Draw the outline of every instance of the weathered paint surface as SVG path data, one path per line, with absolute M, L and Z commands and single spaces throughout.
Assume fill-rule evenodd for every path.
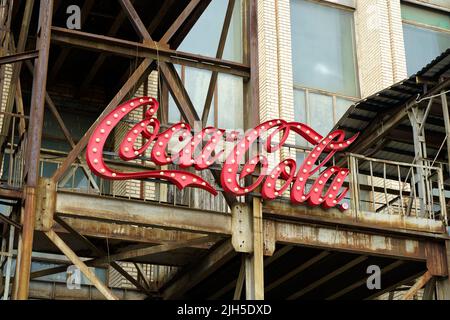
M 276 240 L 279 242 L 293 244 L 299 244 L 307 246 L 320 247 L 326 249 L 331 249 L 377 255 L 388 256 L 418 260 L 427 260 L 425 249 L 426 241 L 410 240 L 388 236 L 377 235 L 356 231 L 343 230 L 337 228 L 299 224 L 276 222 Z
M 121 224 L 129 224 L 159 227 L 161 228 L 206 233 L 225 235 L 231 234 L 231 219 L 230 215 L 214 212 L 163 205 L 156 204 L 152 204 L 145 202 L 101 197 L 72 193 L 58 192 L 56 204 L 56 212 L 63 216 L 90 219 Z
M 431 253 L 435 256 L 446 248 L 437 234 L 423 234 L 413 239 L 405 237 L 400 234 L 395 236 L 387 235 L 383 229 L 369 231 L 351 224 L 347 226 L 327 223 L 318 224 L 302 223 L 264 217 L 264 231 L 273 238 L 270 245 L 273 248 L 275 242 L 360 253 L 417 260 L 429 261 L 437 273 L 442 273 L 445 268 L 445 259 L 435 259 L 431 262 Z M 150 226 L 165 229 L 208 234 L 232 235 L 232 218 L 230 214 L 226 214 L 178 207 L 174 207 L 137 201 L 112 198 L 108 198 L 65 192 L 58 192 L 56 204 L 56 212 L 64 217 L 79 218 L 107 223 L 122 224 L 132 224 L 136 226 Z M 270 249 L 266 254 L 270 254 Z
M 345 224 L 349 225 L 379 229 L 385 234 L 386 228 L 396 231 L 406 233 L 410 231 L 437 234 L 445 234 L 445 229 L 441 221 L 424 218 L 396 215 L 390 215 L 371 212 L 360 212 L 357 217 L 354 212 L 350 209 L 344 212 L 334 209 L 323 210 L 318 208 L 312 208 L 304 206 L 296 206 L 284 201 L 273 201 L 264 203 L 263 211 L 268 214 L 281 217 L 305 219 L 310 219 L 319 222 L 332 222 Z
M 194 239 L 198 237 L 199 233 L 191 233 L 174 230 L 167 230 L 156 228 L 138 226 L 134 225 L 109 223 L 98 221 L 69 218 L 64 218 L 67 223 L 83 235 L 92 237 L 113 239 L 138 242 L 147 243 L 160 244 L 177 241 Z M 60 232 L 68 232 L 57 225 L 55 227 L 55 231 Z M 192 247 L 203 248 L 208 248 L 204 245 L 196 245 Z

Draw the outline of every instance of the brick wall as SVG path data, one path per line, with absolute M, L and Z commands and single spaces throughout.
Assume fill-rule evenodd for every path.
M 396 82 L 400 81 L 407 77 L 400 6 L 400 0 L 361 0 L 356 2 L 355 19 L 356 44 L 361 93 L 364 98 L 391 85 Z
M 258 20 L 259 68 L 260 116 L 261 122 L 281 118 L 288 121 L 294 121 L 294 108 L 293 87 L 292 64 L 290 14 L 290 0 L 269 0 L 262 2 L 258 2 Z M 276 153 L 270 155 L 269 160 L 270 167 L 279 164 L 280 158 L 285 158 L 289 156 L 285 151 L 282 154 Z M 286 142 L 295 144 L 295 137 L 293 136 Z

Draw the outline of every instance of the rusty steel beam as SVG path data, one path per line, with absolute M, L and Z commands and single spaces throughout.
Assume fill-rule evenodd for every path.
M 67 267 L 71 264 L 69 259 L 61 261 L 59 259 L 55 260 L 48 258 L 43 259 L 39 257 L 35 257 L 33 254 L 33 260 L 40 261 L 47 261 L 53 263 L 59 264 L 63 264 L 63 265 L 55 267 L 40 270 L 32 272 L 30 278 L 34 279 L 67 271 Z M 136 280 L 121 267 L 115 262 L 111 262 L 110 265 L 114 268 L 126 278 L 130 283 L 134 284 L 137 288 L 141 288 L 145 293 L 151 293 L 147 289 L 142 287 Z M 93 259 L 89 259 L 83 258 L 83 260 L 87 266 L 93 266 Z
M 19 80 L 22 66 L 21 60 L 13 65 L 12 71 L 11 80 L 7 97 L 5 109 L 5 116 L 3 120 L 0 137 L 0 163 L 4 162 L 3 161 L 3 149 L 7 139 L 10 129 L 11 117 L 7 114 L 12 112 L 13 106 L 14 104 L 16 87 Z M 17 53 L 22 53 L 25 51 L 29 30 L 34 4 L 34 0 L 27 0 L 25 6 L 24 14 L 23 15 L 19 37 L 16 48 L 15 49 Z M 14 39 L 10 38 L 10 42 L 12 48 L 14 45 Z M 37 47 L 37 52 L 41 49 Z M 43 59 L 45 60 L 45 56 Z
M 0 186 L 0 198 L 4 199 L 17 200 L 21 199 L 24 197 L 23 192 L 22 190 L 15 189 L 11 189 L 1 188 Z
M 37 271 L 31 272 L 30 277 L 31 280 L 46 276 L 60 273 L 65 272 L 66 272 L 68 267 L 66 265 L 62 265 L 64 266 L 61 266 L 45 269 Z
M 235 290 L 233 296 L 233 300 L 240 300 L 240 298 L 242 294 L 242 290 L 244 285 L 245 277 L 245 258 L 243 255 L 241 258 L 241 265 L 237 280 L 236 281 L 236 285 Z
M 55 212 L 59 215 L 65 217 L 80 218 L 120 224 L 133 224 L 139 226 L 148 226 L 176 230 L 208 234 L 227 235 L 231 235 L 231 216 L 227 214 L 216 212 L 178 207 L 168 205 L 152 204 L 145 202 L 103 197 L 84 194 L 79 194 L 59 191 L 57 195 Z
M 194 121 L 198 121 L 199 118 L 191 101 L 174 67 L 163 61 L 159 63 L 159 69 L 164 79 L 176 102 L 178 107 L 186 120 L 193 126 Z M 121 0 L 122 7 L 129 18 L 135 29 L 138 33 L 146 42 L 146 44 L 152 44 L 153 40 L 139 17 L 132 4 L 129 0 Z M 236 201 L 236 198 L 226 194 L 224 196 L 230 206 Z M 219 180 L 219 174 L 213 171 L 213 175 L 218 182 Z M 157 50 L 157 58 L 159 59 L 160 56 Z M 58 177 L 55 173 L 54 178 L 58 180 Z M 187 12 L 183 11 L 182 16 Z M 156 43 L 157 49 L 158 50 L 158 46 Z M 63 164 L 63 169 L 65 169 Z
M 334 208 L 325 211 L 319 208 L 313 208 L 306 206 L 301 206 L 293 205 L 285 201 L 272 201 L 264 203 L 263 211 L 267 215 L 280 218 L 314 223 L 327 224 L 333 224 L 348 227 L 353 227 L 362 230 L 367 230 L 384 233 L 413 236 L 420 236 L 445 239 L 445 229 L 441 221 L 423 218 L 397 215 L 389 215 L 388 220 L 385 214 L 376 213 L 374 212 L 362 211 L 358 213 L 358 218 L 356 219 L 353 211 L 350 209 L 343 212 Z
M 160 106 L 157 117 L 160 121 L 162 125 L 168 125 L 169 109 L 169 91 L 166 83 L 162 80 L 162 76 L 160 75 L 159 74 L 158 80 L 160 84 L 159 100 Z
M 135 85 L 141 78 L 143 74 L 147 71 L 152 61 L 148 59 L 144 59 L 144 60 L 138 67 L 132 75 L 126 82 L 116 95 L 111 101 L 94 123 L 87 131 L 83 137 L 79 141 L 75 147 L 70 152 L 65 160 L 61 165 L 55 172 L 52 178 L 55 182 L 59 181 L 67 171 L 71 165 L 78 157 L 85 148 L 87 144 L 89 139 L 98 123 L 103 120 L 104 117 L 121 103 L 124 98 L 128 93 Z
M 83 285 L 82 284 L 80 290 L 70 290 L 65 283 L 55 283 L 39 281 L 30 281 L 30 291 L 29 295 L 30 299 L 49 300 L 105 300 L 104 296 L 93 286 Z M 111 288 L 111 292 L 121 300 L 143 300 L 147 298 L 147 295 L 143 294 L 136 290 L 128 288 L 124 289 L 118 288 Z
M 231 23 L 231 19 L 235 3 L 235 0 L 229 0 L 227 9 L 224 20 L 219 42 L 218 48 L 216 54 L 216 58 L 222 59 L 223 54 L 229 29 Z M 202 123 L 204 127 L 206 127 L 208 119 L 213 97 L 217 82 L 218 76 L 218 72 L 214 71 L 211 76 L 211 77 L 206 97 L 202 115 Z
M 59 217 L 55 217 L 55 221 L 71 234 L 79 240 L 87 245 L 95 255 L 103 257 L 109 255 L 105 251 L 101 249 L 94 245 L 91 241 L 81 234 L 70 225 Z M 118 264 L 112 259 L 108 259 L 108 264 L 126 278 L 131 283 L 137 288 L 143 292 L 148 292 L 147 288 L 144 287 L 126 271 Z
M 163 295 L 165 299 L 176 299 L 181 297 L 190 289 L 201 282 L 234 257 L 236 254 L 230 240 L 227 240 L 218 246 L 211 249 L 209 253 L 204 259 L 192 264 L 181 271 L 180 274 L 176 275 L 174 281 L 170 282 L 163 290 Z
M 194 122 L 200 120 L 193 104 L 174 66 L 166 62 L 158 62 L 160 72 L 177 105 L 181 113 L 187 122 L 193 127 L 196 126 Z M 144 41 L 144 42 L 149 43 L 153 41 L 150 34 L 145 27 L 138 14 L 129 0 L 120 0 L 122 6 L 137 32 Z M 236 198 L 225 193 L 223 194 L 227 202 L 230 207 L 236 202 Z M 211 172 L 218 183 L 220 182 L 220 178 L 217 172 Z
M 435 295 L 436 288 L 436 284 L 437 280 L 436 277 L 431 277 L 431 278 L 427 283 L 424 288 L 423 297 L 422 295 L 422 300 L 433 300 L 433 299 Z
M 177 48 L 182 42 L 190 31 L 211 2 L 213 0 L 201 0 L 200 2 L 192 12 L 189 17 L 190 18 L 185 19 L 184 23 L 180 24 L 176 21 L 171 25 L 178 24 L 178 31 L 168 40 L 168 44 L 169 44 L 171 48 Z M 183 15 L 185 12 L 180 13 Z M 197 1 L 195 0 L 189 0 L 192 1 Z M 177 19 L 178 21 L 178 16 Z
M 333 294 L 326 298 L 326 300 L 334 300 L 341 297 L 350 292 L 363 285 L 366 285 L 367 281 L 367 277 L 363 278 Z M 381 269 L 381 274 L 382 276 L 394 269 L 405 263 L 405 262 L 401 260 L 398 260 Z
M 169 43 L 173 37 L 180 29 L 183 24 L 192 14 L 197 7 L 201 2 L 203 0 L 190 0 L 189 4 L 186 7 L 182 12 L 172 24 L 165 33 L 161 39 L 162 44 L 163 43 Z
M 253 284 L 250 280 L 246 282 L 246 300 L 264 300 L 264 239 L 263 241 L 264 233 L 264 224 L 262 206 L 261 198 L 253 197 L 252 213 L 253 251 L 249 260 L 251 266 L 246 265 L 244 267 L 252 270 L 246 270 L 246 280 L 250 271 L 253 279 Z
M 77 266 L 81 271 L 91 282 L 108 300 L 118 300 L 118 299 L 105 284 L 100 281 L 97 277 L 89 268 L 64 242 L 54 231 L 50 230 L 44 234 L 51 240 L 53 244 L 71 260 L 73 264 Z
M 23 225 L 21 241 L 20 245 L 21 249 L 17 271 L 18 276 L 17 297 L 19 300 L 28 299 L 28 294 L 31 265 L 31 256 L 33 248 L 33 239 L 36 211 L 36 189 L 38 184 L 40 153 L 44 112 L 48 63 L 50 47 L 50 37 L 52 20 L 53 4 L 53 0 L 41 0 L 40 7 L 39 21 L 40 29 L 36 47 L 39 51 L 39 57 L 36 59 L 31 98 L 31 108 L 28 135 L 28 142 L 25 159 L 27 164 L 25 195 L 25 206 L 23 216 Z
M 189 240 L 199 236 L 199 233 L 192 233 L 175 230 L 167 230 L 155 228 L 149 228 L 128 224 L 118 224 L 75 218 L 69 218 L 65 217 L 64 220 L 81 234 L 85 236 L 93 237 L 103 239 L 112 239 L 151 244 L 164 244 L 178 241 Z M 204 245 L 192 245 L 193 248 L 207 249 L 208 247 Z M 57 232 L 65 232 L 63 228 L 59 228 L 59 226 L 54 226 L 54 230 Z
M 196 68 L 203 69 L 240 76 L 245 78 L 249 77 L 249 67 L 245 64 L 198 55 L 169 49 L 162 43 L 156 43 L 150 42 L 146 44 L 99 35 L 56 27 L 52 27 L 52 41 L 59 44 L 78 47 L 89 50 L 118 55 L 134 59 L 139 58 L 143 58 L 156 59 L 161 61 L 184 65 Z
M 239 273 L 238 278 L 233 280 L 221 289 L 216 292 L 207 299 L 212 300 L 220 299 L 221 297 L 235 287 L 235 293 L 239 292 L 243 288 L 237 288 L 242 284 L 238 283 L 243 279 L 240 279 L 241 273 Z M 264 268 L 266 268 L 280 258 L 290 251 L 295 247 L 292 246 L 285 246 L 275 252 L 272 256 L 265 259 L 264 262 Z M 244 261 L 242 261 L 241 269 L 243 269 L 243 265 Z M 233 297 L 237 299 L 237 294 Z M 245 280 L 245 275 L 243 276 L 244 280 Z M 243 256 L 243 260 L 246 258 Z M 235 299 L 233 300 L 239 300 Z M 244 270 L 245 272 L 245 267 Z M 240 294 L 239 297 L 240 299 Z
M 90 69 L 81 86 L 80 85 L 79 93 L 85 92 L 105 61 L 108 55 L 107 53 L 101 53 L 96 60 Z M 111 27 L 107 33 L 107 36 L 114 37 L 117 33 L 120 27 L 126 19 L 126 14 L 122 9 L 116 17 Z M 132 4 L 135 0 L 130 0 Z
M 31 51 L 29 51 L 21 53 L 13 54 L 6 56 L 0 57 L 0 65 L 14 63 L 21 61 L 23 61 L 37 58 L 39 54 L 39 51 L 35 50 Z
M 200 236 L 196 238 L 188 240 L 177 241 L 172 243 L 164 244 L 142 248 L 126 250 L 115 254 L 109 255 L 105 255 L 99 258 L 88 261 L 89 265 L 99 266 L 105 264 L 110 262 L 108 261 L 123 261 L 131 259 L 143 257 L 164 252 L 172 251 L 181 248 L 183 248 L 198 244 L 213 243 L 219 239 L 218 237 L 213 235 L 207 236 Z
M 122 8 L 121 14 L 128 18 L 133 27 L 136 31 L 144 43 L 151 43 L 152 41 L 150 34 L 147 31 L 143 23 L 135 9 L 133 5 L 133 1 L 129 0 L 119 0 Z M 123 74 L 120 78 L 119 84 L 125 82 L 129 75 L 128 69 Z M 156 68 L 157 63 L 153 62 L 151 67 L 148 69 L 153 70 Z M 140 82 L 136 86 L 136 88 L 140 86 L 142 82 L 138 81 Z M 148 78 L 148 75 L 146 73 L 145 78 Z M 102 53 L 100 57 L 104 54 Z M 130 94 L 131 97 L 131 91 Z M 150 75 L 150 70 L 149 73 Z
M 276 221 L 276 238 L 277 242 L 288 244 L 294 244 L 330 250 L 349 252 L 370 255 L 425 261 L 429 258 L 427 251 L 429 251 L 429 246 L 435 246 L 435 251 L 445 251 L 445 244 L 438 242 L 433 242 L 430 240 L 418 240 L 409 238 L 399 237 L 387 236 L 382 233 L 375 234 L 356 230 L 348 230 L 331 226 L 327 227 L 323 226 L 304 224 L 298 223 L 298 224 Z M 447 266 L 441 266 L 438 270 L 444 270 Z
M 299 298 L 330 280 L 345 272 L 350 269 L 364 261 L 369 258 L 366 256 L 361 256 L 356 258 L 335 270 L 327 275 L 296 292 L 290 295 L 286 300 L 294 300 Z
M 20 138 L 21 140 L 26 131 L 26 126 L 25 119 L 23 116 L 25 115 L 22 91 L 20 79 L 19 79 L 17 83 L 15 98 L 16 106 L 16 110 L 19 116 L 19 125 L 18 129 Z
M 259 69 L 258 46 L 258 4 L 261 3 L 257 0 L 249 0 L 248 26 L 245 37 L 247 44 L 243 47 L 247 52 L 244 62 L 249 64 L 251 74 L 247 89 L 249 101 L 245 104 L 244 111 L 244 115 L 246 115 L 245 124 L 247 129 L 253 128 L 260 124 L 260 120 L 259 113 L 260 109 L 259 100 Z
M 315 256 L 298 266 L 288 272 L 284 274 L 279 278 L 272 282 L 267 286 L 265 287 L 265 291 L 266 293 L 271 291 L 280 285 L 291 279 L 299 274 L 303 271 L 311 267 L 318 262 L 322 260 L 330 255 L 330 251 L 322 251 L 322 252 Z
M 49 80 L 48 78 L 49 83 L 53 83 L 58 75 L 60 70 L 64 64 L 65 60 L 69 56 L 71 49 L 70 47 L 64 47 L 59 54 L 52 66 L 52 68 L 49 75 Z M 83 27 L 88 16 L 95 2 L 94 0 L 86 0 L 84 3 L 80 13 L 80 23 L 81 27 Z
M 424 274 L 424 271 L 422 271 L 410 276 L 395 284 L 386 288 L 382 288 L 382 290 L 380 291 L 378 291 L 372 295 L 364 299 L 365 300 L 371 300 L 387 292 L 389 292 L 403 285 L 409 284 Z
M 46 91 L 45 96 L 46 105 L 50 110 L 55 119 L 56 119 L 59 126 L 71 148 L 74 148 L 76 144 L 69 130 L 65 124 L 55 104 L 49 94 Z M 99 189 L 91 173 L 86 165 L 86 161 L 80 156 L 76 159 L 82 164 L 81 167 L 92 186 L 96 189 Z M 26 65 L 32 76 L 34 76 L 34 72 L 32 64 L 27 60 Z
M 145 271 L 142 266 L 142 264 L 137 263 L 133 263 L 138 273 L 138 277 L 137 275 L 138 280 L 137 281 L 140 282 L 139 280 L 142 279 L 140 280 L 144 283 L 143 286 L 148 290 L 150 290 L 152 287 L 151 281 L 150 280 L 145 273 Z
M 9 217 L 5 216 L 1 213 L 0 214 L 0 221 L 1 221 L 12 226 L 13 226 L 19 230 L 23 229 L 22 228 L 21 224 L 15 221 Z
M 119 0 L 120 5 L 127 15 L 132 25 L 136 32 L 141 38 L 143 40 L 149 40 L 151 39 L 150 35 L 135 9 L 133 5 L 130 0 Z
M 403 298 L 403 300 L 408 300 L 412 299 L 415 294 L 425 285 L 426 285 L 428 281 L 432 278 L 432 275 L 428 270 L 424 275 L 419 278 L 416 282 L 405 294 Z
M 150 203 L 123 199 L 100 197 L 99 196 L 58 191 L 56 203 L 56 213 L 64 217 L 79 218 L 110 223 L 125 224 L 131 223 L 140 226 L 148 226 L 160 228 L 207 234 L 232 235 L 231 218 L 229 214 Z M 377 232 L 351 227 L 340 226 L 336 229 L 336 224 L 322 224 L 307 222 L 280 221 L 280 219 L 272 220 L 265 215 L 265 220 L 275 224 L 275 240 L 284 244 L 313 246 L 327 250 L 332 249 L 374 255 L 403 258 L 426 261 L 430 254 L 426 252 L 439 252 L 446 248 L 440 243 L 444 240 L 435 234 L 423 234 L 419 236 L 407 233 L 390 236 L 381 228 Z M 438 271 L 445 268 L 434 267 Z M 442 263 L 436 260 L 436 264 Z
M 166 17 L 167 13 L 169 13 L 172 6 L 177 0 L 165 0 L 162 4 L 160 8 L 152 20 L 147 28 L 148 31 L 151 35 L 155 31 L 158 26 L 163 22 Z
M 107 253 L 95 247 L 95 253 L 101 255 L 101 257 L 83 261 L 84 264 L 89 267 L 100 267 L 109 264 L 140 290 L 146 293 L 150 293 L 148 289 L 143 286 L 133 277 L 121 267 L 116 261 L 122 261 L 170 251 L 198 244 L 207 243 L 218 239 L 214 236 L 203 236 L 192 239 L 174 242 L 174 243 L 158 245 L 144 248 L 125 250 L 116 254 L 111 255 L 107 255 Z M 33 279 L 66 271 L 67 266 L 59 266 L 41 270 L 32 273 L 31 278 Z M 86 243 L 86 239 L 82 239 L 78 234 L 77 238 Z M 94 246 L 89 241 L 89 247 Z
M 186 90 L 178 74 L 173 65 L 162 63 L 159 66 L 161 74 L 179 109 L 183 117 L 192 127 L 195 122 L 200 120 L 199 116 L 198 116 Z

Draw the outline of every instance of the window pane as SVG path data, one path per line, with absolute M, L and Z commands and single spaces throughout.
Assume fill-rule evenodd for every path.
M 169 102 L 168 115 L 168 119 L 169 123 L 176 123 L 180 122 L 181 118 L 181 114 L 171 94 L 169 92 Z
M 231 22 L 226 41 L 223 55 L 223 59 L 228 60 L 239 62 L 243 62 L 243 51 L 242 53 L 243 45 L 243 41 L 242 32 L 243 28 L 242 23 L 242 1 L 236 1 L 235 4 Z M 224 2 L 228 3 L 228 1 L 222 0 Z
M 243 129 L 243 78 L 226 74 L 218 74 L 218 127 L 224 129 Z
M 354 102 L 352 101 L 340 98 L 336 98 L 336 121 L 339 121 L 340 119 L 345 113 L 352 104 L 354 104 Z
M 305 96 L 305 92 L 302 90 L 294 90 L 294 117 L 295 121 L 307 124 L 306 109 Z M 305 139 L 303 139 L 300 135 L 296 135 L 296 145 L 303 146 L 307 146 L 307 143 Z
M 202 115 L 211 77 L 211 71 L 185 67 L 185 88 L 198 115 L 200 119 Z
M 326 135 L 330 132 L 334 125 L 333 120 L 332 97 L 320 94 L 310 93 L 309 96 L 309 108 L 311 123 L 311 127 L 322 135 Z
M 215 94 L 214 94 L 212 99 L 207 122 L 207 126 L 211 126 L 216 127 L 218 126 L 215 124 Z
M 411 75 L 419 71 L 440 54 L 450 47 L 450 33 L 439 32 L 432 30 L 418 27 L 404 23 L 403 26 L 405 47 L 408 75 Z
M 430 9 L 426 8 L 421 8 L 417 6 L 405 4 L 402 4 L 401 10 L 403 19 L 413 21 L 424 24 L 450 30 L 450 14 Z
M 169 90 L 168 109 L 168 119 L 169 123 L 176 123 L 180 122 L 181 118 L 181 114 Z M 181 79 L 181 66 L 179 65 L 174 65 L 175 68 L 177 72 Z
M 354 46 L 353 12 L 318 4 L 303 0 L 291 0 L 291 9 L 292 41 L 294 82 L 297 84 L 352 96 L 358 96 L 355 61 Z
M 216 57 L 217 50 L 224 20 L 227 9 L 228 0 L 216 0 L 211 2 L 200 17 L 179 47 L 178 50 L 212 57 Z M 236 1 L 228 34 L 224 52 L 224 59 L 242 62 L 242 24 L 241 11 L 242 1 Z

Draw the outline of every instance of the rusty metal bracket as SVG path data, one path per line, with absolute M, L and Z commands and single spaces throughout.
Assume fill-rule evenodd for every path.
M 263 250 L 264 256 L 271 256 L 274 254 L 276 246 L 276 238 L 275 240 L 276 228 L 275 221 L 266 220 L 265 222 L 264 220 L 263 231 Z
M 253 252 L 252 222 L 252 218 L 251 211 L 248 205 L 243 203 L 237 203 L 232 206 L 232 244 L 236 252 L 247 253 Z
M 42 231 L 48 231 L 53 228 L 54 222 L 54 216 L 56 204 L 56 185 L 54 181 L 50 179 L 46 178 L 40 178 L 38 185 L 37 191 L 36 214 L 36 229 Z

